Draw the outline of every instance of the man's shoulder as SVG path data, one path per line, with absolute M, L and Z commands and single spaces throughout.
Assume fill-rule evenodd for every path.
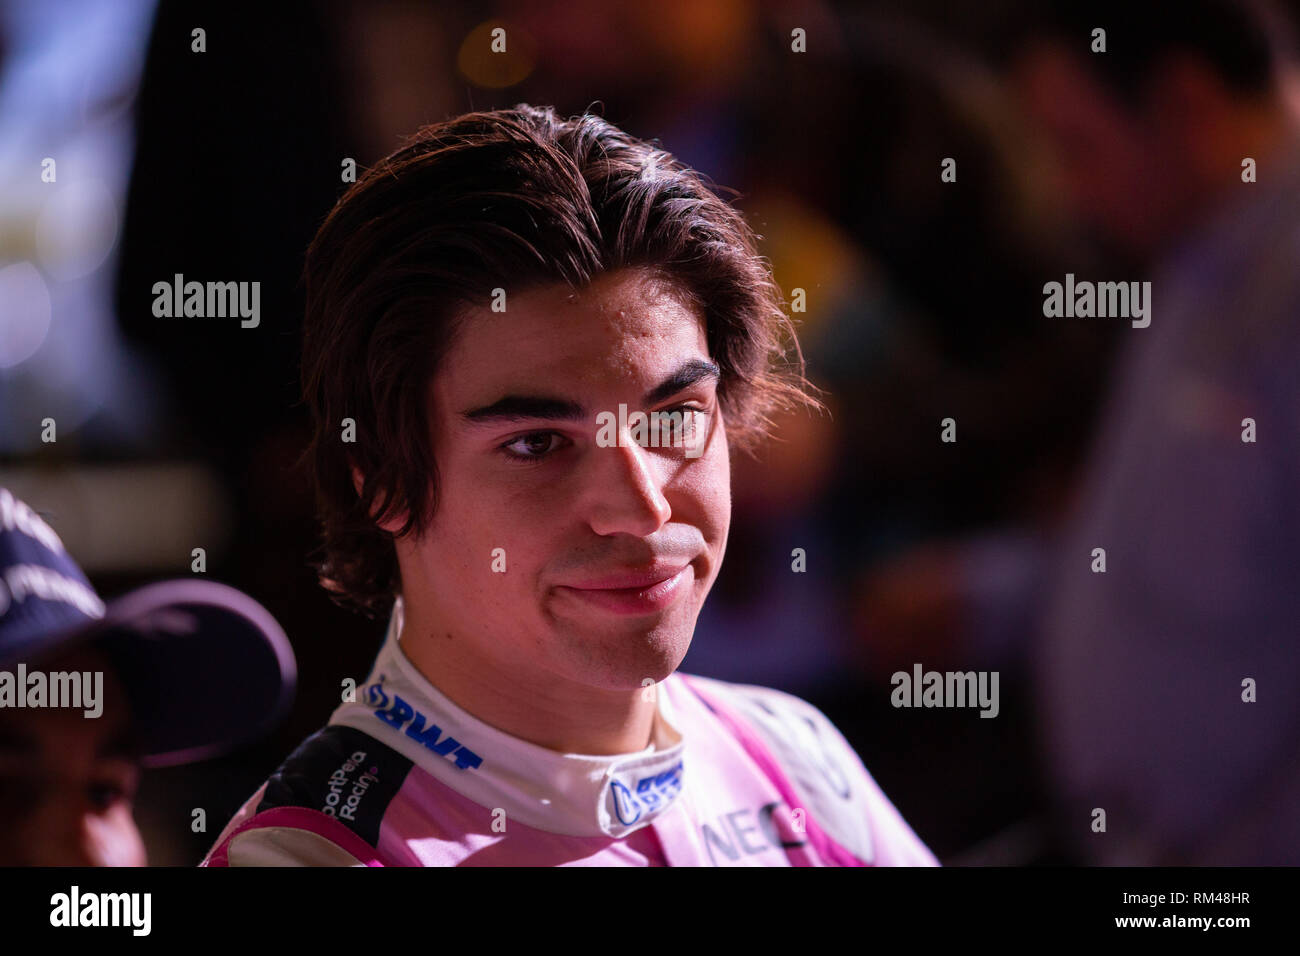
M 937 861 L 891 803 L 842 733 L 818 707 L 792 693 L 765 686 L 735 683 L 689 674 L 678 674 L 706 703 L 715 702 L 730 710 L 755 732 L 784 772 L 811 815 L 830 835 L 863 859 L 887 865 L 935 865 Z
M 813 704 L 789 692 L 766 686 L 733 682 L 692 674 L 678 672 L 676 676 L 683 678 L 688 683 L 743 707 L 757 707 L 765 713 L 807 716 L 830 725 L 829 719 Z
M 345 819 L 355 816 L 362 801 L 352 801 L 353 810 L 344 816 L 349 801 L 347 791 L 356 786 L 362 786 L 371 806 L 381 801 L 369 801 L 369 793 L 395 793 L 412 766 L 412 761 L 391 747 L 362 730 L 342 724 L 328 724 L 307 738 L 286 758 L 269 779 L 260 810 L 278 806 L 309 806 Z
M 223 832 L 205 860 L 205 865 L 363 865 L 375 858 L 382 821 L 411 768 L 413 761 L 366 733 L 350 726 L 330 724 L 308 737 L 278 767 Z
M 789 692 L 766 686 L 731 682 L 692 674 L 679 674 L 691 688 L 702 692 L 706 701 L 716 700 L 745 717 L 748 724 L 761 733 L 765 741 L 783 747 L 791 745 L 802 748 L 820 742 L 837 757 L 852 756 L 851 764 L 862 765 L 856 753 L 828 717 L 817 707 L 806 700 Z M 835 768 L 830 768 L 831 774 L 835 776 Z
M 716 701 L 743 718 L 773 752 L 787 773 L 792 773 L 805 788 L 832 793 L 843 799 L 851 798 L 855 783 L 869 775 L 857 754 L 837 728 L 819 708 L 794 694 L 771 687 L 730 682 L 696 675 L 681 674 L 688 686 L 702 693 L 705 702 Z

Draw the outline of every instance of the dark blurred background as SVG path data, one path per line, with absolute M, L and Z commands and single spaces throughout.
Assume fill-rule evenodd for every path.
M 106 598 L 157 577 L 189 575 L 192 547 L 207 549 L 207 575 L 249 592 L 281 621 L 299 656 L 300 686 L 292 715 L 273 736 L 226 759 L 147 773 L 136 808 L 153 864 L 191 864 L 283 756 L 329 717 L 346 677 L 364 677 L 386 626 L 333 607 L 306 563 L 317 539 L 308 477 L 295 464 L 308 435 L 296 388 L 303 249 L 346 184 L 344 158 L 365 169 L 419 126 L 470 110 L 547 103 L 566 115 L 592 109 L 734 189 L 783 290 L 805 289 L 808 311 L 795 314 L 811 380 L 828 391 L 829 416 L 782 420 L 777 443 L 756 461 L 737 460 L 729 553 L 682 670 L 787 689 L 820 706 L 843 731 L 898 809 L 944 863 L 1300 862 L 1294 769 L 1300 762 L 1297 710 L 1297 416 L 1295 191 L 1282 183 L 1291 111 L 1286 84 L 1259 87 L 1241 64 L 1284 64 L 1293 47 L 1281 21 L 1239 31 L 1156 2 L 1147 21 L 1100 2 L 1077 23 L 1029 2 L 670 0 L 651 3 L 123 3 L 0 3 L 0 482 L 45 515 Z M 173 277 L 261 282 L 261 324 L 154 318 L 152 285 Z M 1151 328 L 1119 318 L 1045 318 L 1042 286 L 1070 274 L 1095 281 L 1157 280 Z M 913 667 L 999 671 L 1000 713 L 892 707 L 890 675 Z M 1166 382 L 1182 417 L 1139 423 L 1153 404 L 1127 381 Z M 1154 358 L 1132 358 L 1164 329 L 1188 330 Z M 1108 29 L 1114 55 L 1090 52 L 1089 17 Z M 1242 677 L 1271 678 L 1254 705 L 1240 701 Z M 1240 158 L 1259 152 L 1259 183 L 1242 182 Z M 1242 414 L 1260 419 L 1258 444 L 1239 441 Z M 1111 552 L 1105 577 L 1089 569 L 1094 546 Z M 1093 807 L 1111 808 L 1108 834 L 1092 831 Z M 1274 189 L 1261 213 L 1234 197 Z M 44 156 L 58 157 L 57 184 L 38 178 Z M 494 26 L 507 28 L 507 52 L 488 52 Z M 207 809 L 208 832 L 190 832 L 191 808 Z M 791 573 L 791 549 L 806 549 L 807 573 Z M 1234 249 L 1267 233 L 1269 254 Z M 45 417 L 58 422 L 57 443 L 39 440 Z M 806 30 L 807 52 L 791 52 L 793 29 Z M 193 29 L 206 30 L 206 53 L 191 52 Z M 956 421 L 957 442 L 939 440 L 946 417 Z M 947 157 L 956 159 L 956 182 L 940 178 Z

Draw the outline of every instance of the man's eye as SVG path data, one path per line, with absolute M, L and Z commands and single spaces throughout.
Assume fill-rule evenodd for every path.
M 702 437 L 707 420 L 707 410 L 693 405 L 681 405 L 659 414 L 657 433 L 651 428 L 650 442 L 658 447 L 680 447 L 695 448 Z
M 501 447 L 508 457 L 520 461 L 538 461 L 559 448 L 559 443 L 563 440 L 561 436 L 553 432 L 536 432 L 524 435 L 512 440 Z

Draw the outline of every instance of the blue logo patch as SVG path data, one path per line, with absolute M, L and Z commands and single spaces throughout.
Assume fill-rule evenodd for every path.
M 427 717 L 395 693 L 390 697 L 380 686 L 383 680 L 382 675 L 378 683 L 370 685 L 367 691 L 367 702 L 374 707 L 373 715 L 396 730 L 405 729 L 405 735 L 418 742 L 433 753 L 453 761 L 458 769 L 464 770 L 478 768 L 482 763 L 482 758 L 449 735 L 445 736 L 437 725 L 428 722 Z
M 640 779 L 635 782 L 635 791 L 631 790 L 619 780 L 611 781 L 616 816 L 623 825 L 630 825 L 638 821 L 646 810 L 652 811 L 664 805 L 682 790 L 683 761 L 679 761 L 676 765 L 661 773 Z

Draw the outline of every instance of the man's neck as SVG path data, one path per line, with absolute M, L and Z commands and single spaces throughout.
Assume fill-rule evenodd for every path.
M 521 670 L 515 665 L 484 654 L 472 638 L 448 633 L 430 615 L 421 613 L 418 606 L 406 603 L 399 642 L 401 649 L 418 671 L 452 702 L 480 720 L 508 734 L 558 752 L 591 755 L 608 755 L 639 752 L 649 746 L 656 728 L 656 689 L 611 690 L 570 682 L 548 672 Z

